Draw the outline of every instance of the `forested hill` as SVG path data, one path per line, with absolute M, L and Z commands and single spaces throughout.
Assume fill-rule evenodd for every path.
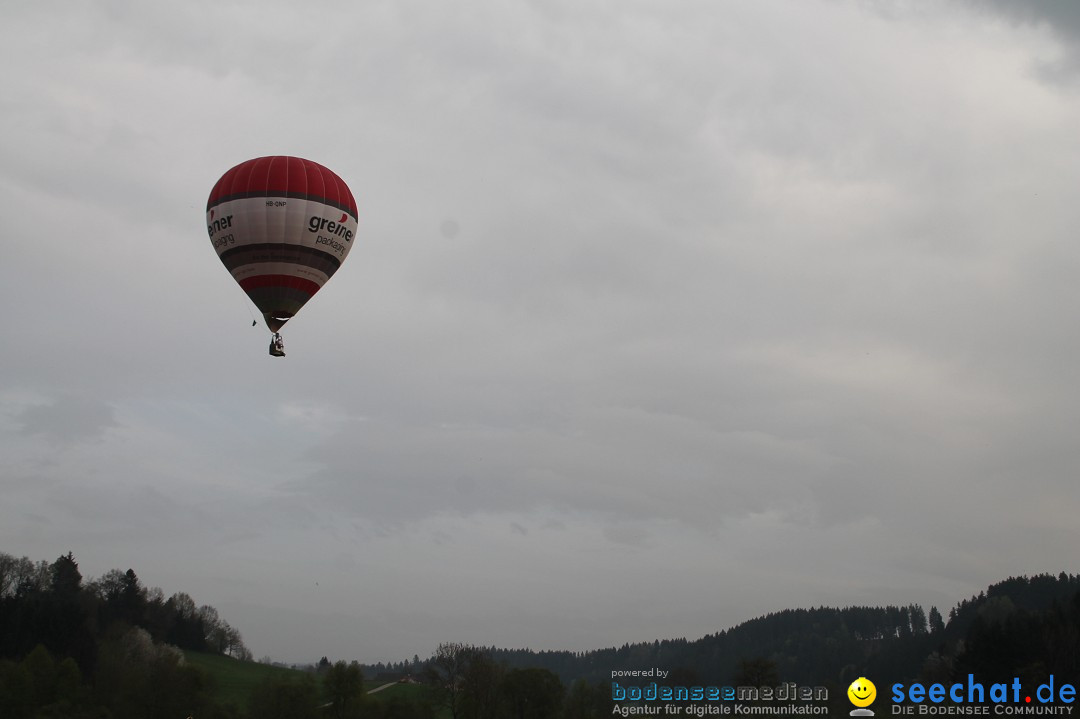
M 950 682 L 975 674 L 984 682 L 1012 681 L 1043 682 L 1052 674 L 1060 681 L 1080 685 L 1080 575 L 1011 577 L 958 604 L 944 618 L 936 607 L 904 606 L 791 609 L 770 614 L 695 640 L 669 639 L 585 652 L 514 650 L 457 645 L 442 658 L 469 660 L 457 668 L 468 673 L 470 666 L 504 678 L 509 691 L 529 676 L 552 689 L 551 695 L 570 698 L 610 696 L 611 671 L 663 668 L 669 684 L 768 685 L 784 682 L 830 687 L 837 695 L 859 675 L 895 682 Z M 85 582 L 71 553 L 50 563 L 0 554 L 0 716 L 33 716 L 36 707 L 52 707 L 66 717 L 97 717 L 104 708 L 116 717 L 179 715 L 199 707 L 201 716 L 213 716 L 216 706 L 209 696 L 206 675 L 184 661 L 180 648 L 251 659 L 239 633 L 208 606 L 198 606 L 190 596 L 179 591 L 167 599 L 160 589 L 144 587 L 133 570 L 115 570 Z M 439 678 L 439 651 L 432 659 L 364 667 L 367 677 L 396 673 Z M 34 678 L 48 678 L 43 691 Z M 457 686 L 444 681 L 428 687 Z
M 727 684 L 754 659 L 774 672 L 779 679 L 810 685 L 845 686 L 859 676 L 888 677 L 890 681 L 911 681 L 917 678 L 947 678 L 956 672 L 977 666 L 981 672 L 1015 675 L 1025 667 L 1052 667 L 1056 656 L 1080 656 L 1076 637 L 1080 636 L 1080 575 L 1061 574 L 1009 578 L 958 604 L 944 618 L 935 606 L 927 612 L 919 605 L 870 607 L 791 609 L 769 614 L 696 640 L 670 639 L 585 652 L 487 649 L 494 658 L 512 667 L 537 667 L 551 670 L 567 684 L 582 678 L 591 683 L 610 680 L 612 670 L 657 667 L 673 672 L 668 681 Z M 416 665 L 405 664 L 370 666 L 366 672 L 417 672 Z
M 179 591 L 166 599 L 162 589 L 144 587 L 133 569 L 113 569 L 98 578 L 84 581 L 74 556 L 70 552 L 51 563 L 19 558 L 0 552 L 0 657 L 20 657 L 40 643 L 55 654 L 73 657 L 84 670 L 92 667 L 96 644 L 114 624 L 144 629 L 155 642 L 162 642 L 186 650 L 200 651 L 251 659 L 239 631 L 224 620 L 211 605 L 198 606 L 190 595 Z
M 197 606 L 192 597 L 180 591 L 166 599 L 162 589 L 144 587 L 133 570 L 111 570 L 98 578 L 85 581 L 71 552 L 50 563 L 0 553 L 0 717 L 59 716 L 69 717 L 188 716 L 192 711 L 212 708 L 204 673 L 185 663 L 181 649 L 251 659 L 238 631 L 221 618 L 212 606 Z

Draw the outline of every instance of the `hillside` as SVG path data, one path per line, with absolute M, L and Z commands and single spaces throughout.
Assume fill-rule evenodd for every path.
M 190 715 L 217 717 L 314 717 L 329 703 L 342 715 L 429 719 L 466 707 L 499 713 L 511 706 L 545 707 L 543 717 L 555 717 L 563 707 L 576 707 L 574 717 L 600 717 L 610 712 L 610 682 L 613 670 L 664 669 L 669 682 L 686 685 L 791 682 L 828 688 L 830 696 L 843 697 L 842 689 L 858 676 L 884 677 L 893 682 L 949 682 L 972 674 L 984 681 L 1044 682 L 1052 675 L 1060 682 L 1080 683 L 1080 576 L 1066 574 L 1008 578 L 949 609 L 947 623 L 936 607 L 904 606 L 791 609 L 772 613 L 695 640 L 675 638 L 576 653 L 440 644 L 431 659 L 367 667 L 324 659 L 310 672 L 251 662 L 238 630 L 181 591 L 166 599 L 161 590 L 143 588 L 133 570 L 115 570 L 85 584 L 71 553 L 47 564 L 0 554 L 0 716 L 21 719 L 49 715 L 85 718 Z M 429 679 L 427 686 L 390 683 L 406 675 Z
M 246 706 L 253 691 L 258 687 L 276 679 L 300 678 L 304 672 L 288 668 L 230 658 L 226 656 L 187 651 L 184 655 L 187 662 L 204 670 L 211 679 L 209 695 L 218 703 L 231 703 L 239 707 Z
M 611 670 L 662 667 L 704 684 L 730 682 L 743 660 L 762 658 L 772 663 L 783 680 L 806 684 L 843 686 L 861 675 L 887 676 L 897 681 L 909 681 L 928 671 L 927 664 L 952 667 L 962 658 L 964 642 L 987 632 L 987 621 L 1009 621 L 1011 627 L 1035 631 L 1042 623 L 1063 624 L 1073 621 L 1065 612 L 1080 592 L 1080 575 L 1059 574 L 1009 578 L 949 609 L 947 624 L 936 607 L 927 612 L 917 605 L 900 606 L 792 609 L 769 614 L 695 640 L 667 639 L 583 652 L 485 648 L 495 659 L 512 667 L 539 667 L 555 672 L 567 686 L 580 679 L 594 684 L 610 679 Z M 420 673 L 420 666 L 404 663 L 395 665 L 375 665 L 364 668 L 367 675 L 394 671 Z M 1025 647 L 1027 655 L 1038 656 L 1039 645 Z M 1052 644 L 1053 636 L 1039 641 Z

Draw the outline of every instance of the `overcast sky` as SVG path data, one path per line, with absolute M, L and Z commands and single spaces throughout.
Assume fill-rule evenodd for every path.
M 301 2 L 100 0 L 6 4 L 0 15 L 0 395 L 0 552 L 50 561 L 72 550 L 86 578 L 131 566 L 146 584 L 217 607 L 259 658 L 391 660 L 429 656 L 441 641 L 576 651 L 671 637 L 697 638 L 781 608 L 918 603 L 943 611 L 1008 575 L 1079 570 L 1080 330 L 1080 4 L 794 0 L 647 2 L 634 0 Z M 283 331 L 288 357 L 272 359 L 255 309 L 218 260 L 205 231 L 205 200 L 219 175 L 246 158 L 294 154 L 329 166 L 351 186 L 359 205 L 359 238 L 344 267 Z

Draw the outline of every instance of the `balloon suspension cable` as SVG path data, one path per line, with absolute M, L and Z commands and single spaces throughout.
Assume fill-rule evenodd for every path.
M 251 305 L 249 301 L 244 301 L 243 304 L 249 315 L 252 320 L 252 325 L 253 327 L 257 325 L 257 320 L 254 314 L 251 309 Z

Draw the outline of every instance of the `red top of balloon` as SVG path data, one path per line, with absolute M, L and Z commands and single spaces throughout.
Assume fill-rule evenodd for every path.
M 247 197 L 284 197 L 316 200 L 338 208 L 356 218 L 357 206 L 353 195 L 343 180 L 331 170 L 313 161 L 291 156 L 268 156 L 249 160 L 230 169 L 220 178 L 211 191 L 207 205 L 207 210 L 225 201 Z

